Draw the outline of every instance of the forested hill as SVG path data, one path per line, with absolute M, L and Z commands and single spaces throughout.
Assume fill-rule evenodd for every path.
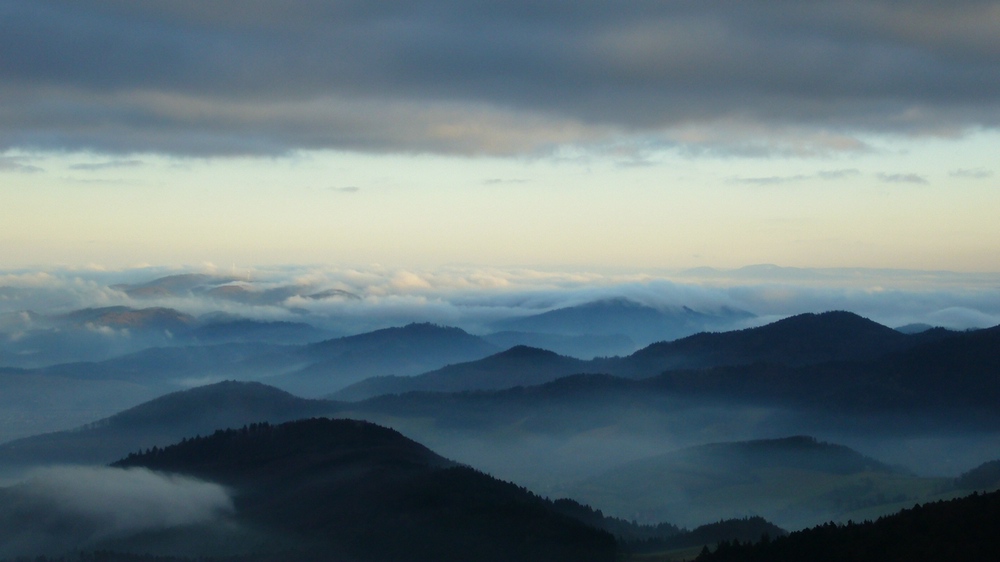
M 828 524 L 792 533 L 788 536 L 756 543 L 721 543 L 714 552 L 705 551 L 697 558 L 698 562 L 797 562 L 808 560 L 812 562 L 883 562 L 892 561 L 923 562 L 994 562 L 1000 559 L 1000 535 L 997 531 L 997 523 L 1000 519 L 1000 491 L 982 495 L 977 494 L 956 500 L 919 505 L 873 522 L 842 525 Z
M 239 519 L 297 546 L 279 554 L 297 559 L 339 559 L 363 561 L 575 561 L 614 561 L 617 546 L 613 536 L 556 511 L 551 503 L 519 487 L 449 461 L 392 430 L 365 422 L 318 418 L 275 425 L 257 424 L 130 455 L 115 465 L 122 467 L 141 467 L 196 476 L 231 486 L 237 493 L 235 501 Z

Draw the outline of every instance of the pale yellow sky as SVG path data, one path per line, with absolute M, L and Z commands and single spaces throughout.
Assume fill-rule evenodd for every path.
M 425 267 L 455 264 L 648 268 L 735 267 L 762 262 L 804 267 L 880 267 L 1000 272 L 1000 227 L 994 215 L 1000 207 L 1000 178 L 992 166 L 1000 133 L 981 133 L 962 138 L 866 138 L 873 150 L 821 156 L 785 157 L 689 156 L 670 150 L 649 153 L 641 166 L 606 152 L 580 151 L 571 155 L 515 158 L 304 152 L 287 157 L 184 159 L 152 155 L 117 157 L 80 153 L 6 153 L 4 160 L 18 165 L 0 168 L 0 251 L 6 268 L 63 265 L 202 264 L 375 263 Z

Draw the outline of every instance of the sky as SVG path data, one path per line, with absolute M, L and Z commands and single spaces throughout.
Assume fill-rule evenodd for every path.
M 1000 5 L 992 1 L 623 2 L 458 2 L 262 1 L 0 0 L 0 253 L 4 270 L 94 267 L 180 266 L 234 268 L 304 264 L 431 270 L 459 266 L 631 272 L 771 264 L 799 268 L 881 268 L 1000 273 L 1000 171 L 996 163 L 1000 129 Z

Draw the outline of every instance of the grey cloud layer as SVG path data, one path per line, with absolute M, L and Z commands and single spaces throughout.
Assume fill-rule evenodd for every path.
M 0 77 L 0 147 L 89 148 L 113 152 L 156 151 L 183 154 L 277 153 L 306 147 L 505 154 L 544 151 L 565 143 L 597 144 L 629 134 L 661 134 L 664 143 L 700 145 L 690 127 L 759 128 L 822 143 L 851 147 L 850 135 L 859 131 L 954 134 L 965 128 L 1000 124 L 1000 45 L 1000 7 L 994 2 L 868 1 L 783 3 L 679 2 L 388 2 L 250 1 L 241 3 L 162 1 L 136 3 L 117 0 L 10 2 L 0 3 Z
M 79 466 L 75 467 L 53 467 L 36 470 L 27 480 L 0 491 L 4 501 L 0 509 L 0 530 L 6 540 L 0 541 L 0 554 L 7 556 L 35 555 L 41 552 L 51 555 L 93 546 L 103 539 L 125 536 L 142 531 L 205 523 L 221 519 L 235 511 L 228 491 L 216 484 L 176 475 L 154 473 L 145 469 L 123 469 Z

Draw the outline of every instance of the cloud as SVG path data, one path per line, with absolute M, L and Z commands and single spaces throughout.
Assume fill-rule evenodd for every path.
M 732 181 L 736 183 L 755 185 L 774 185 L 801 181 L 806 179 L 810 176 L 800 175 L 796 175 L 794 176 L 771 176 L 763 177 L 741 178 L 736 178 Z
M 428 322 L 457 326 L 476 333 L 486 333 L 492 321 L 610 298 L 623 297 L 661 308 L 686 306 L 706 312 L 728 307 L 746 310 L 758 315 L 758 323 L 805 312 L 849 310 L 890 326 L 921 322 L 959 328 L 982 327 L 992 318 L 1000 318 L 1000 298 L 997 294 L 998 274 L 866 269 L 817 269 L 756 266 L 732 270 L 700 269 L 683 272 L 610 272 L 513 268 L 446 267 L 427 269 L 393 269 L 375 265 L 364 268 L 301 266 L 254 268 L 242 286 L 265 299 L 235 297 L 229 300 L 204 291 L 181 292 L 176 295 L 130 296 L 111 287 L 120 283 L 144 283 L 163 276 L 199 271 L 162 268 L 64 270 L 0 273 L 0 316 L 11 321 L 2 325 L 7 334 L 28 330 L 19 317 L 27 309 L 43 316 L 88 307 L 123 305 L 135 308 L 168 307 L 196 316 L 220 312 L 245 318 L 304 322 L 339 333 L 352 334 L 414 322 Z M 145 341 L 135 332 L 101 340 L 118 344 L 142 346 Z M 334 296 L 338 290 L 356 297 L 310 298 L 325 292 Z M 940 312 L 955 308 L 973 312 L 962 315 Z M 214 272 L 223 277 L 231 274 L 228 267 Z
M 950 171 L 948 176 L 960 178 L 981 179 L 991 178 L 994 175 L 992 171 L 980 168 L 975 169 L 959 169 Z
M 4 156 L 0 156 L 0 172 L 9 172 L 32 173 L 45 171 L 41 168 L 30 164 L 24 163 L 23 159 L 15 157 Z
M 24 481 L 0 491 L 5 497 L 0 509 L 0 523 L 5 539 L 0 551 L 6 556 L 60 553 L 70 549 L 83 548 L 105 539 L 127 536 L 138 532 L 219 521 L 235 512 L 230 494 L 220 485 L 183 476 L 157 473 L 141 468 L 124 469 L 101 467 L 51 467 L 36 470 Z
M 801 174 L 789 176 L 774 176 L 743 178 L 735 178 L 731 181 L 737 183 L 755 185 L 773 185 L 798 182 L 816 179 L 826 181 L 832 181 L 859 175 L 860 171 L 853 169 L 844 169 L 840 170 L 821 171 L 814 174 L 805 175 Z
M 513 184 L 523 184 L 528 182 L 528 180 L 515 178 L 508 179 L 502 178 L 489 178 L 491 179 L 484 180 L 482 184 L 492 186 L 492 185 Z
M 342 193 L 346 193 L 348 194 L 360 192 L 360 188 L 356 186 L 346 186 L 344 187 L 331 187 L 330 190 L 335 192 Z
M 733 5 L 725 2 L 579 2 L 571 3 L 430 1 L 421 4 L 252 0 L 237 11 L 200 2 L 156 0 L 141 3 L 41 0 L 0 6 L 0 69 L 5 79 L 0 88 L 0 150 L 13 147 L 117 153 L 155 152 L 191 155 L 274 154 L 316 148 L 470 154 L 549 154 L 560 145 L 598 147 L 614 139 L 650 139 L 684 149 L 743 154 L 817 154 L 864 149 L 863 133 L 955 135 L 969 129 L 1000 125 L 1000 100 L 986 93 L 998 90 L 996 28 L 1000 7 L 986 0 L 896 2 L 892 0 Z
M 92 163 L 81 163 L 70 165 L 69 168 L 73 170 L 92 171 L 120 168 L 138 167 L 143 165 L 142 160 L 132 159 L 127 160 L 117 160 Z
M 860 171 L 856 169 L 841 169 L 835 170 L 821 171 L 817 173 L 818 177 L 825 180 L 835 180 L 853 177 L 860 175 Z
M 903 183 L 920 184 L 925 185 L 929 183 L 925 177 L 914 173 L 896 173 L 892 174 L 884 173 L 880 173 L 876 176 L 882 181 L 888 183 Z
M 940 326 L 959 330 L 973 328 L 983 328 L 995 326 L 1000 324 L 1000 314 L 988 314 L 981 311 L 965 307 L 957 306 L 942 309 L 927 315 L 928 323 L 935 326 Z

